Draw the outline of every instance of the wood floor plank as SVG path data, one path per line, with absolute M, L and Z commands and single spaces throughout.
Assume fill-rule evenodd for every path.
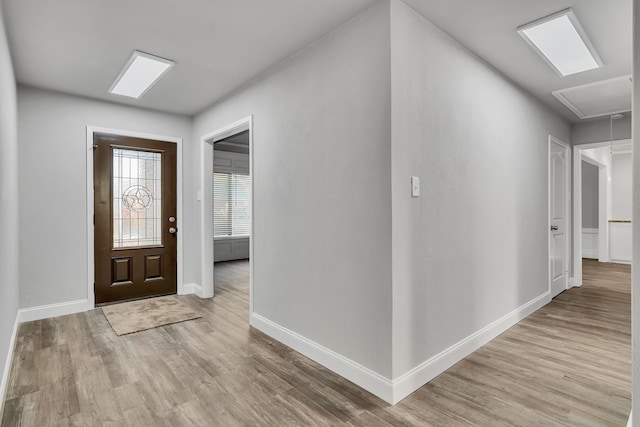
M 183 303 L 202 314 L 203 318 L 119 337 L 114 334 L 100 310 L 20 324 L 1 426 L 154 426 L 404 426 L 624 426 L 630 409 L 631 380 L 630 267 L 584 260 L 583 285 L 560 294 L 552 302 L 461 361 L 394 407 L 248 325 L 249 273 L 247 261 L 216 264 L 216 298 L 204 300 L 192 295 L 179 297 Z

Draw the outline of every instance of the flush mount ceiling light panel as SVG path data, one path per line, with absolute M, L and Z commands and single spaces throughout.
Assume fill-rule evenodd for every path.
M 109 92 L 115 94 L 135 98 L 140 98 L 170 69 L 175 65 L 176 62 L 138 51 L 134 51 L 132 55 L 116 79 Z
M 529 45 L 561 76 L 566 76 L 601 67 L 603 65 L 571 8 L 562 11 L 527 24 L 518 28 L 518 32 Z

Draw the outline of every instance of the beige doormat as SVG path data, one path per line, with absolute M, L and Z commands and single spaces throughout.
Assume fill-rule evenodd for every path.
M 170 324 L 182 322 L 202 317 L 178 301 L 175 296 L 167 296 L 147 299 L 111 305 L 102 307 L 102 311 L 116 334 L 119 336 L 133 333 Z

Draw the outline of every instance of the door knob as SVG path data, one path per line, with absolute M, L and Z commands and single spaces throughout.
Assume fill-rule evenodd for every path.
M 173 227 L 170 227 L 168 231 L 169 231 L 170 234 L 175 234 L 177 232 L 177 228 Z
M 559 229 L 558 226 L 554 225 L 552 225 L 551 228 L 552 231 L 557 231 Z

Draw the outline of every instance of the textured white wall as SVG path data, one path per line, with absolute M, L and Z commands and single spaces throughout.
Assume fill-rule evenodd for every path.
M 196 138 L 253 114 L 254 190 L 254 310 L 258 314 L 338 353 L 384 376 L 390 376 L 391 355 L 391 217 L 390 162 L 390 88 L 388 3 L 383 1 L 292 57 L 271 71 L 196 118 L 194 134 Z M 199 175 L 200 159 L 195 158 L 193 170 Z
M 633 163 L 632 167 L 633 185 L 632 225 L 633 229 L 632 286 L 632 346 L 633 368 L 632 409 L 636 415 L 633 421 L 633 426 L 640 426 L 640 249 L 640 184 L 640 137 L 639 132 L 633 131 Z M 640 129 L 640 112 L 637 107 L 640 106 L 640 55 L 634 55 L 633 64 L 633 100 L 634 110 L 632 119 L 633 129 Z M 640 0 L 633 0 L 633 52 L 640 52 Z
M 19 134 L 20 244 L 20 306 L 26 308 L 87 298 L 87 204 L 86 189 L 86 125 L 184 138 L 184 156 L 191 159 L 191 118 L 134 108 L 29 88 L 20 87 L 18 91 Z M 189 233 L 195 200 L 192 181 L 185 179 L 183 183 L 185 233 Z M 196 255 L 185 251 L 186 272 L 194 270 L 188 264 Z M 185 275 L 185 282 L 189 284 L 191 278 Z
M 599 199 L 599 167 L 584 161 L 581 162 L 582 172 L 582 227 L 595 229 L 599 228 L 599 217 L 598 215 L 599 207 L 598 203 Z
M 575 145 L 610 141 L 611 137 L 611 125 L 609 117 L 598 120 L 587 121 L 571 125 L 571 144 Z M 623 140 L 631 138 L 631 116 L 627 116 L 621 119 L 613 121 L 613 140 Z
M 601 147 L 581 150 L 583 156 L 591 159 L 602 165 L 607 167 L 610 173 L 611 165 L 611 150 L 609 146 L 605 146 Z
M 589 158 L 593 160 L 600 165 L 605 166 L 603 175 L 599 177 L 598 193 L 599 202 L 598 219 L 599 223 L 598 244 L 599 247 L 598 254 L 600 262 L 609 262 L 609 239 L 610 237 L 608 220 L 612 218 L 611 213 L 612 178 L 611 180 L 612 162 L 611 149 L 607 146 L 603 147 L 581 150 L 582 156 Z
M 569 125 L 401 2 L 393 0 L 391 11 L 392 92 L 393 291 L 393 378 L 397 377 L 526 303 L 548 291 L 548 232 L 547 171 L 549 134 L 569 143 Z M 421 198 L 410 198 L 410 175 L 420 176 Z
M 19 275 L 18 238 L 18 152 L 17 125 L 16 86 L 5 30 L 2 12 L 2 6 L 0 2 L 0 399 L 4 398 L 4 388 L 8 374 L 5 370 L 7 366 L 7 356 L 10 350 L 10 343 L 19 305 L 18 279 Z M 0 401 L 0 418 L 2 410 L 3 402 Z
M 612 192 L 611 199 L 611 218 L 615 220 L 630 220 L 632 216 L 632 153 L 612 154 L 611 181 Z

